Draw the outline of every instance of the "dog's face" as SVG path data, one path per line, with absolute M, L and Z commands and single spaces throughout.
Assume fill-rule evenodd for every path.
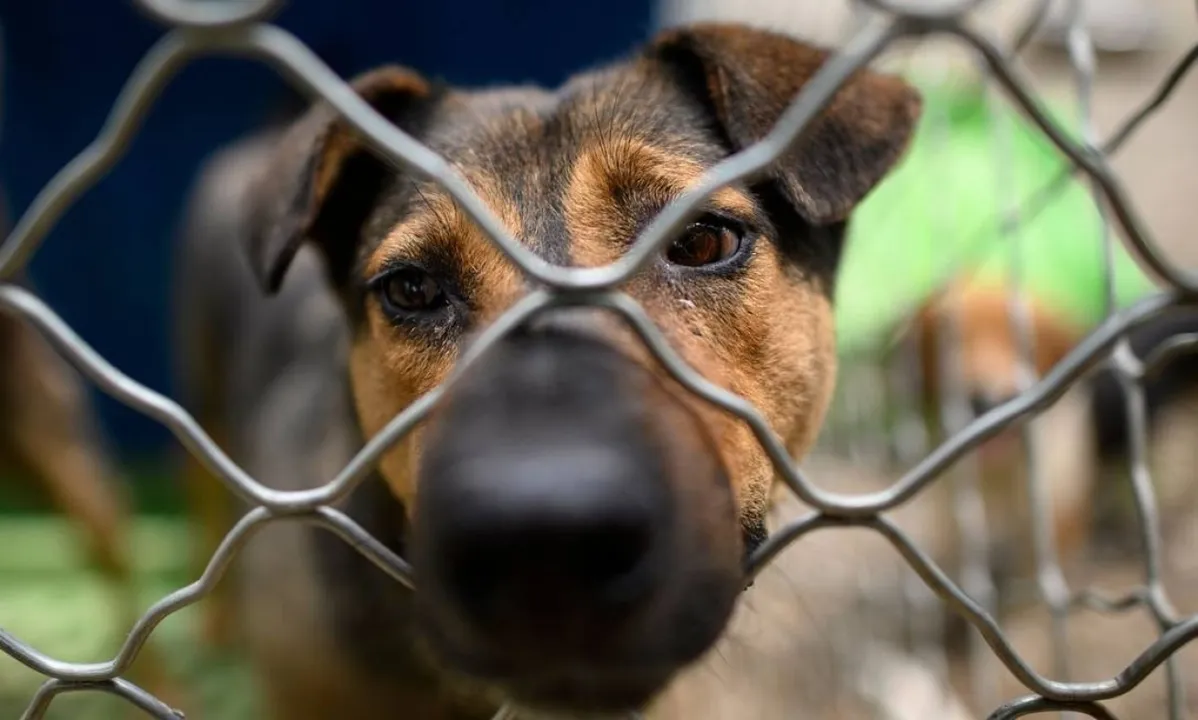
M 942 382 L 947 372 L 955 372 L 975 414 L 980 415 L 1016 396 L 1022 387 L 1021 374 L 1025 365 L 1023 340 L 1014 321 L 1008 290 L 999 283 L 976 281 L 960 281 L 925 305 L 915 319 L 924 383 L 928 396 L 939 402 Z M 1064 357 L 1081 338 L 1081 332 L 1060 315 L 1033 299 L 1026 304 L 1026 316 L 1031 344 L 1030 369 L 1042 376 Z M 950 368 L 942 366 L 946 347 L 955 366 Z
M 933 412 L 940 407 L 946 373 L 955 374 L 974 416 L 980 416 L 1015 397 L 1024 385 L 1021 376 L 1026 367 L 1043 377 L 1081 340 L 1081 331 L 1060 315 L 1033 298 L 1027 302 L 1025 315 L 1030 336 L 1032 354 L 1025 363 L 1024 342 L 1013 319 L 1009 291 L 999 283 L 966 280 L 956 284 L 922 308 L 916 322 L 926 402 Z M 1015 478 L 1025 463 L 1025 451 L 1018 428 L 1010 427 L 984 442 L 977 451 L 983 471 L 995 476 Z M 954 365 L 944 366 L 946 358 Z
M 743 559 L 748 546 L 761 538 L 773 467 L 746 427 L 678 387 L 619 320 L 596 310 L 547 313 L 495 345 L 460 377 L 426 424 L 395 446 L 380 463 L 382 477 L 409 512 L 420 632 L 433 657 L 455 674 L 479 680 L 530 706 L 613 712 L 642 705 L 719 637 L 744 582 Z M 383 115 L 441 155 L 466 179 L 518 240 L 554 264 L 597 267 L 618 259 L 655 214 L 721 159 L 763 137 L 789 102 L 827 58 L 825 53 L 777 35 L 735 27 L 706 26 L 664 33 L 629 61 L 577 77 L 555 92 L 523 87 L 477 91 L 437 88 L 404 69 L 382 69 L 356 80 L 355 89 Z M 795 456 L 804 453 L 818 430 L 835 377 L 829 297 L 847 214 L 899 159 L 920 112 L 918 95 L 898 79 L 860 72 L 797 145 L 758 182 L 721 189 L 653 265 L 622 288 L 643 306 L 679 354 L 707 379 L 752 400 Z M 301 241 L 317 243 L 356 330 L 349 373 L 362 429 L 369 436 L 451 374 L 464 347 L 531 288 L 436 183 L 395 174 L 326 108 L 318 107 L 292 129 L 255 200 L 252 258 L 269 286 L 277 285 Z
M 1025 362 L 1023 341 L 1012 319 L 1009 290 L 996 282 L 962 281 L 923 307 L 916 320 L 927 412 L 935 414 L 941 407 L 948 374 L 954 374 L 975 418 L 1016 397 L 1023 388 L 1022 374 L 1027 366 L 1042 378 L 1082 340 L 1083 330 L 1037 298 L 1027 298 L 1026 317 L 1033 353 Z M 1072 560 L 1088 540 L 1092 470 L 1089 465 L 1093 452 L 1086 386 L 1078 384 L 1048 408 L 1026 422 L 1040 449 L 1036 460 L 1039 475 L 1047 484 L 1055 542 L 1062 561 Z M 1034 532 L 1027 473 L 1032 449 L 1024 444 L 1023 428 L 1013 424 L 982 443 L 976 452 L 990 538 L 991 565 L 1000 583 L 1035 573 Z

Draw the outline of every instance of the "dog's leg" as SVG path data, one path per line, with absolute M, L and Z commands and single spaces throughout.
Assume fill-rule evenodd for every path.
M 0 316 L 0 323 L 11 323 L 4 334 L 9 341 L 6 352 L 10 353 L 4 396 L 8 423 L 5 441 L 16 463 L 35 484 L 35 488 L 82 532 L 91 562 L 119 594 L 119 621 L 122 634 L 132 627 L 140 613 L 128 532 L 131 523 L 127 499 L 101 448 L 81 381 L 73 370 L 33 329 L 7 316 Z M 143 647 L 130 677 L 166 702 L 177 702 L 178 696 L 152 643 Z
M 105 463 L 82 438 L 73 437 L 70 430 L 56 432 L 37 423 L 28 425 L 17 433 L 16 446 L 22 455 L 21 462 L 39 482 L 48 499 L 83 533 L 92 562 L 119 594 L 119 630 L 122 635 L 131 628 L 141 614 L 128 542 L 129 518 L 124 501 L 105 469 Z M 142 647 L 129 678 L 166 702 L 178 704 L 181 695 L 174 687 L 155 644 L 151 642 Z
M 13 324 L 4 333 L 9 340 L 9 377 L 3 379 L 6 384 L 7 439 L 15 460 L 38 485 L 37 489 L 83 531 L 90 557 L 101 572 L 124 587 L 131 585 L 132 575 L 125 534 L 128 523 L 125 500 L 100 451 L 98 440 L 91 425 L 83 387 L 74 372 L 33 329 L 9 316 L 1 316 L 0 322 Z
M 1191 391 L 1171 398 L 1169 403 L 1160 413 L 1148 450 L 1148 460 L 1152 473 L 1165 532 L 1170 533 L 1178 520 L 1189 516 L 1198 501 L 1198 484 L 1194 481 L 1198 460 L 1198 392 Z
M 128 588 L 133 582 L 126 535 L 128 523 L 123 500 L 105 469 L 105 463 L 94 453 L 85 440 L 60 424 L 40 419 L 17 418 L 13 446 L 21 466 L 27 469 L 47 498 L 82 531 L 91 561 L 99 571 L 123 588 Z M 47 408 L 46 418 L 61 415 L 64 408 Z M 126 619 L 135 616 L 136 612 L 125 612 Z M 72 419 L 68 417 L 60 420 L 69 423 Z
M 1088 396 L 1083 388 L 1073 388 L 1044 413 L 1031 421 L 1032 431 L 1040 434 L 1042 451 L 1042 481 L 1048 484 L 1052 505 L 1055 540 L 1062 565 L 1067 570 L 1082 558 L 1090 544 L 1093 492 L 1097 479 L 1096 449 L 1091 431 Z

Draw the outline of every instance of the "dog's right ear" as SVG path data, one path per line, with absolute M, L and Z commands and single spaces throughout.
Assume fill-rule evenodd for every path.
M 803 139 L 769 167 L 769 173 L 802 218 L 817 227 L 841 223 L 896 164 L 910 143 L 922 110 L 922 100 L 915 88 L 899 78 L 862 68 L 843 84 L 823 112 L 811 122 Z M 647 58 L 668 70 L 672 78 L 703 105 L 732 150 L 740 151 L 767 136 L 792 101 L 829 59 L 832 53 L 783 34 L 737 24 L 701 23 L 663 31 L 647 46 Z
M 326 102 L 320 102 L 283 133 L 252 189 L 248 201 L 248 248 L 251 267 L 267 293 L 276 293 L 294 256 L 305 241 L 314 242 L 323 253 L 330 281 L 339 288 L 346 281 L 356 258 L 362 228 L 394 170 L 377 157 L 353 128 Z M 374 109 L 406 132 L 413 133 L 427 115 L 433 102 L 434 88 L 416 73 L 390 65 L 359 76 L 349 84 Z

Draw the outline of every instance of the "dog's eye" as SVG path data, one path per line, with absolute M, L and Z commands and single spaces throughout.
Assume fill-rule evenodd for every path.
M 443 308 L 447 303 L 447 299 L 441 286 L 430 274 L 418 268 L 403 268 L 391 272 L 377 281 L 376 288 L 385 310 L 390 314 L 428 312 Z
M 673 264 L 688 267 L 700 267 L 718 263 L 735 256 L 742 247 L 744 236 L 742 229 L 716 219 L 706 219 L 689 225 L 682 235 L 671 244 L 666 253 L 667 260 Z

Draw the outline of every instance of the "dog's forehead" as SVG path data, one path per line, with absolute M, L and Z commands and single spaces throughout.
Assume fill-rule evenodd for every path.
M 717 160 L 721 150 L 697 104 L 660 74 L 649 71 L 641 64 L 632 63 L 579 75 L 555 90 L 526 86 L 452 92 L 438 110 L 423 139 L 431 147 L 462 169 L 486 170 L 512 177 L 528 172 L 541 175 L 576 158 L 580 152 L 599 143 L 616 143 L 630 139 L 701 163 Z

